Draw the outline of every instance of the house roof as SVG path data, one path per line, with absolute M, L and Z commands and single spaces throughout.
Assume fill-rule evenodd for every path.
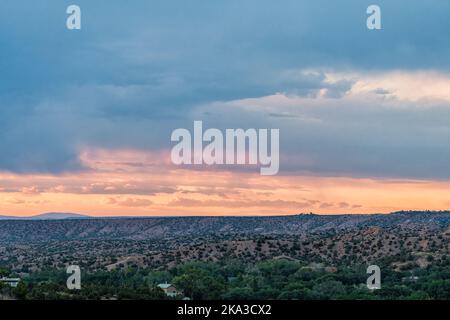
M 159 287 L 162 289 L 166 289 L 170 287 L 175 287 L 171 284 L 165 283 L 163 284 L 158 284 L 158 288 Z
M 20 280 L 20 278 L 10 278 L 2 277 L 4 278 L 0 278 L 0 281 L 13 282 L 19 282 Z

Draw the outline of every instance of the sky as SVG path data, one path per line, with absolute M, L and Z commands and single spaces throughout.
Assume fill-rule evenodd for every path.
M 40 1 L 2 0 L 0 4 L 0 214 L 29 215 L 44 212 L 75 212 L 96 215 L 272 215 L 310 212 L 327 214 L 346 213 L 385 213 L 398 210 L 443 210 L 450 209 L 450 2 L 439 0 L 382 1 L 348 0 L 335 1 L 201 0 L 136 0 L 126 4 L 122 1 L 46 0 Z M 277 176 L 261 176 L 256 168 L 249 166 L 176 166 L 170 162 L 171 132 L 178 128 L 192 128 L 194 120 L 202 120 L 205 128 L 280 128 L 280 170 Z M 373 3 L 381 8 L 382 30 L 367 30 L 367 7 Z M 81 7 L 81 30 L 68 30 L 66 9 L 71 3 Z

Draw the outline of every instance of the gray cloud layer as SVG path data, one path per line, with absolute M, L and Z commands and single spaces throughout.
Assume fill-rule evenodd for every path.
M 121 1 L 76 1 L 82 8 L 82 31 L 65 30 L 65 10 L 70 1 L 42 1 L 4 0 L 0 5 L 0 169 L 21 172 L 58 172 L 83 169 L 78 160 L 78 151 L 85 146 L 112 148 L 164 149 L 170 147 L 170 132 L 177 127 L 190 127 L 194 118 L 201 115 L 210 127 L 280 127 L 282 131 L 282 172 L 306 172 L 317 174 L 435 178 L 450 178 L 448 121 L 450 116 L 446 105 L 436 105 L 425 110 L 410 104 L 399 110 L 360 100 L 361 105 L 342 99 L 338 107 L 313 109 L 300 106 L 292 114 L 281 110 L 246 112 L 242 109 L 205 107 L 212 103 L 264 96 L 282 92 L 288 95 L 312 97 L 322 88 L 329 98 L 341 99 L 354 83 L 347 81 L 329 84 L 322 73 L 305 75 L 298 70 L 358 70 L 364 73 L 397 69 L 407 70 L 432 69 L 447 73 L 450 69 L 450 43 L 448 39 L 450 3 L 443 1 L 376 1 L 382 7 L 383 31 L 370 33 L 365 27 L 365 9 L 372 2 L 355 0 L 335 1 L 136 1 L 126 5 Z M 379 95 L 388 93 L 380 87 Z

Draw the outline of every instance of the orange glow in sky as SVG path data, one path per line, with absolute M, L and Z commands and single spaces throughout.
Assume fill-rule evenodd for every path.
M 101 216 L 131 216 L 194 215 L 279 215 L 311 212 L 325 214 L 348 213 L 386 213 L 398 210 L 441 210 L 450 207 L 450 182 L 334 177 L 292 176 L 260 176 L 258 171 L 248 172 L 209 170 L 196 170 L 171 166 L 167 153 L 153 154 L 126 150 L 116 151 L 95 150 L 82 153 L 81 158 L 87 168 L 84 172 L 59 175 L 23 175 L 7 173 L 0 173 L 0 214 L 25 216 L 46 212 L 73 212 Z

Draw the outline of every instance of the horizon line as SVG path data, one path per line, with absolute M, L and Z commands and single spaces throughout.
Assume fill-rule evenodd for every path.
M 337 216 L 341 215 L 350 216 L 354 216 L 361 215 L 359 216 L 388 215 L 399 213 L 450 213 L 450 210 L 400 210 L 384 213 L 379 212 L 369 213 L 322 213 L 306 212 L 290 214 L 271 214 L 263 215 L 259 214 L 251 215 L 246 214 L 244 215 L 103 215 L 87 214 L 72 212 L 46 212 L 29 215 L 19 216 L 16 215 L 0 214 L 0 220 L 29 219 L 37 218 L 36 219 L 46 220 L 45 216 L 48 216 L 48 220 L 65 220 L 88 219 L 111 219 L 118 218 L 116 219 L 133 218 L 191 218 L 195 217 L 202 218 L 212 218 L 227 217 L 232 218 L 255 217 L 286 217 L 307 215 L 324 216 Z M 51 216 L 66 215 L 66 217 L 57 218 Z

